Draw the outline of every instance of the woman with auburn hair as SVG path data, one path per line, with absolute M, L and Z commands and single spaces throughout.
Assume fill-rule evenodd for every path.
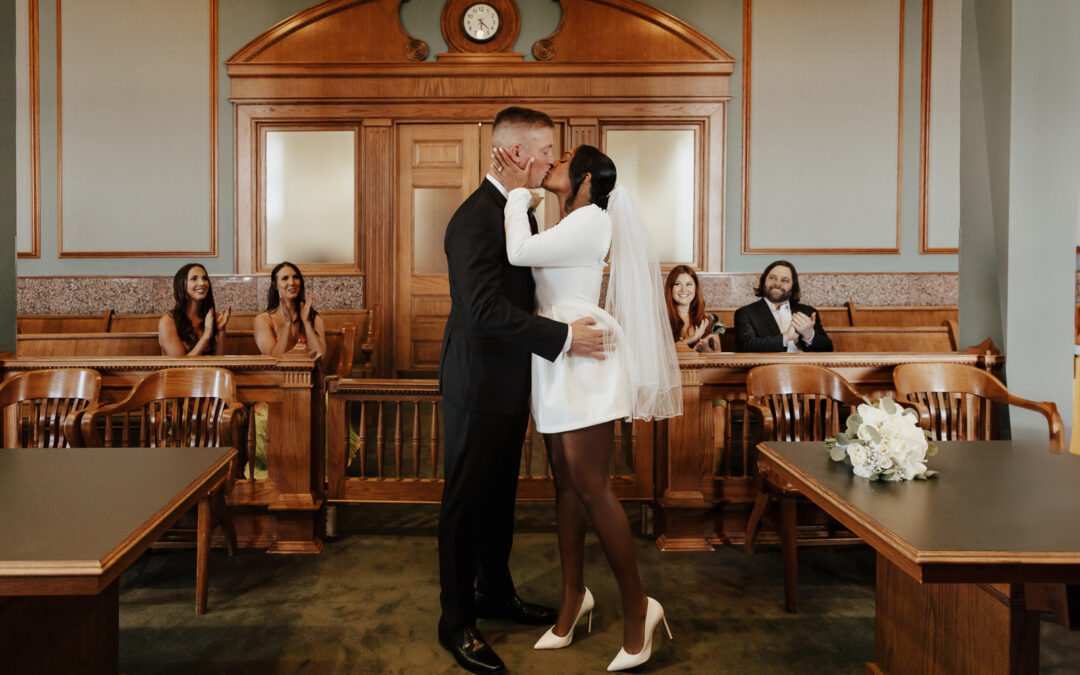
M 173 290 L 175 303 L 173 309 L 160 317 L 158 328 L 159 343 L 165 356 L 223 355 L 225 351 L 226 329 L 231 313 L 231 307 L 219 315 L 215 315 L 215 304 L 210 280 L 205 268 L 198 263 L 189 263 L 180 268 L 174 276 Z
M 673 339 L 676 343 L 681 342 L 698 352 L 714 352 L 721 351 L 719 334 L 724 332 L 724 327 L 716 316 L 705 312 L 705 304 L 702 298 L 698 278 L 694 270 L 689 265 L 677 265 L 669 273 L 665 282 L 665 295 Z
M 306 295 L 303 275 L 295 264 L 288 262 L 281 262 L 272 270 L 266 311 L 256 316 L 254 323 L 254 336 L 260 352 L 265 355 L 281 356 L 299 342 L 305 344 L 311 351 L 321 354 L 326 354 L 325 326 L 322 318 L 314 308 L 312 298 Z

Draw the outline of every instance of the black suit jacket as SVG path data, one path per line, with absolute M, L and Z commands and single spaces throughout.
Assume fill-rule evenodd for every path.
M 760 300 L 737 309 L 734 318 L 737 352 L 785 352 L 786 348 L 778 325 L 765 300 Z M 803 351 L 820 352 L 834 351 L 832 343 L 822 326 L 819 315 L 815 319 L 813 340 L 809 345 L 799 338 L 798 345 Z M 791 313 L 801 312 L 811 317 L 816 310 L 810 306 L 791 302 Z
M 466 409 L 481 412 L 510 414 L 527 412 L 531 378 L 531 354 L 535 353 L 552 361 L 560 355 L 567 336 L 568 325 L 534 315 L 534 284 L 530 267 L 510 266 L 506 253 L 504 215 L 506 197 L 486 178 L 456 211 L 446 229 L 444 248 L 447 257 L 451 300 L 452 304 L 443 339 L 440 361 L 440 390 L 444 398 Z

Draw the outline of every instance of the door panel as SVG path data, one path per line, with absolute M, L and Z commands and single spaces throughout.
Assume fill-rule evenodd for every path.
M 442 334 L 449 312 L 450 302 L 443 241 L 446 226 L 454 211 L 479 184 L 479 126 L 470 124 L 447 124 L 443 125 L 401 125 L 398 134 L 398 257 L 396 287 L 394 365 L 397 376 L 435 377 L 437 371 Z

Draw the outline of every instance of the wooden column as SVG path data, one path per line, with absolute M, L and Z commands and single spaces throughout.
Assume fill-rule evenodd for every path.
M 703 409 L 701 399 L 701 371 L 682 369 L 683 416 L 668 420 L 668 442 L 657 446 L 657 520 L 658 546 L 663 550 L 712 550 L 710 526 L 706 513 L 713 505 L 712 484 L 712 425 L 711 409 Z
M 276 553 L 317 553 L 322 549 L 323 518 L 324 397 L 317 357 L 307 350 L 293 349 L 280 359 L 282 400 L 279 404 L 270 404 L 269 436 L 276 441 L 268 455 L 268 476 L 278 490 L 277 498 L 268 505 L 268 511 L 276 517 L 276 539 L 267 552 Z
M 364 299 L 366 308 L 379 307 L 377 331 L 379 342 L 375 350 L 374 377 L 393 377 L 394 303 L 395 255 L 394 250 L 395 228 L 393 206 L 396 170 L 394 159 L 392 122 L 388 119 L 364 119 L 363 126 L 361 181 L 361 256 L 365 272 Z

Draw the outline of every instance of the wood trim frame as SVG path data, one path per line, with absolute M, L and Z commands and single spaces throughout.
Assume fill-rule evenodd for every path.
M 218 44 L 218 0 L 209 0 L 209 84 L 210 140 L 209 157 L 210 203 L 209 238 L 208 247 L 203 250 L 169 251 L 65 251 L 63 243 L 62 116 L 62 16 L 61 5 L 64 0 L 56 0 L 56 8 L 57 130 L 57 244 L 58 258 L 133 258 L 156 257 L 216 257 L 218 252 L 217 203 L 218 189 L 217 144 Z
M 27 0 L 28 12 L 28 56 L 30 148 L 29 166 L 31 187 L 31 246 L 29 251 L 17 251 L 17 258 L 39 258 L 41 254 L 41 211 L 40 188 L 40 132 L 39 27 L 39 0 Z
M 929 236 L 927 217 L 928 210 L 927 195 L 929 148 L 931 90 L 932 82 L 932 44 L 933 0 L 923 0 L 922 15 L 922 48 L 920 116 L 920 159 L 919 182 L 919 254 L 958 254 L 958 247 L 931 247 L 928 242 Z
M 899 72 L 897 162 L 897 209 L 895 246 L 891 248 L 785 248 L 776 247 L 752 248 L 749 241 L 750 210 L 748 199 L 750 190 L 749 179 L 751 130 L 750 109 L 751 100 L 752 0 L 745 0 L 743 18 L 743 132 L 742 175 L 741 254 L 800 254 L 819 255 L 824 254 L 869 255 L 896 255 L 901 253 L 902 218 L 903 115 L 903 95 L 905 0 L 899 0 Z
M 724 156 L 723 138 L 712 138 L 709 118 L 690 119 L 686 118 L 667 120 L 652 118 L 632 119 L 619 118 L 598 120 L 596 146 L 606 151 L 606 131 L 661 130 L 691 130 L 695 133 L 694 153 L 695 175 L 694 179 L 695 201 L 693 214 L 693 251 L 690 260 L 660 260 L 660 266 L 666 270 L 680 264 L 690 265 L 699 270 L 707 269 L 706 262 L 710 249 L 708 208 L 713 203 L 723 210 L 723 194 L 717 195 L 718 202 L 711 202 L 709 190 L 714 181 L 710 180 L 710 162 L 706 161 L 705 154 L 708 148 L 714 159 Z M 721 177 L 717 184 L 724 185 L 722 168 Z M 718 122 L 723 124 L 723 114 Z
M 296 124 L 283 121 L 279 123 L 256 123 L 256 144 L 254 148 L 256 168 L 254 210 L 255 225 L 252 251 L 255 257 L 253 273 L 269 273 L 276 264 L 267 260 L 266 222 L 263 196 L 266 192 L 266 133 L 274 131 L 351 131 L 353 135 L 354 176 L 353 243 L 352 261 L 348 263 L 297 263 L 320 274 L 361 274 L 364 269 L 361 259 L 361 226 L 362 190 L 361 161 L 363 149 L 363 129 L 359 122 L 307 124 Z

